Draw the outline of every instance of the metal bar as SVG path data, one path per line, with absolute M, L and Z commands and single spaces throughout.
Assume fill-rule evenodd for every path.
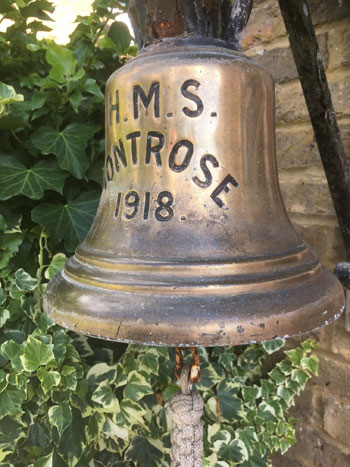
M 284 21 L 303 90 L 319 150 L 345 245 L 347 258 L 350 259 L 350 173 L 339 131 L 328 85 L 309 10 L 306 0 L 278 0 Z

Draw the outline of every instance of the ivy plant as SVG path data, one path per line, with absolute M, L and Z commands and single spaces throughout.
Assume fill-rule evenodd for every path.
M 66 258 L 84 238 L 94 218 L 101 188 L 104 156 L 104 86 L 109 75 L 136 52 L 125 25 L 115 20 L 115 15 L 126 11 L 127 1 L 94 0 L 90 16 L 78 17 L 78 24 L 67 45 L 59 45 L 48 39 L 38 41 L 37 32 L 50 29 L 42 22 L 49 20 L 54 7 L 49 0 L 2 0 L 0 4 L 0 20 L 11 20 L 11 24 L 0 36 L 0 328 L 0 465 L 22 467 L 169 466 L 170 422 L 166 408 L 167 401 L 180 389 L 172 375 L 174 349 L 117 344 L 91 338 L 62 329 L 53 323 L 42 310 L 42 298 L 46 283 L 64 265 Z M 309 340 L 296 349 L 285 352 L 285 357 L 267 374 L 263 374 L 263 365 L 269 354 L 279 351 L 285 342 L 278 340 L 264 344 L 236 347 L 200 348 L 202 379 L 196 387 L 205 400 L 203 466 L 232 466 L 255 467 L 269 465 L 271 452 L 285 452 L 294 442 L 294 418 L 288 418 L 287 412 L 311 375 L 317 373 L 317 358 L 311 353 L 314 343 Z

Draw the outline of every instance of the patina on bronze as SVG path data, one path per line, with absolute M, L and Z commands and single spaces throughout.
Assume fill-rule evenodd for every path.
M 118 341 L 173 346 L 222 345 L 247 343 L 286 337 L 319 328 L 340 316 L 344 305 L 343 290 L 336 277 L 322 267 L 314 253 L 299 237 L 288 219 L 280 195 L 276 170 L 274 132 L 274 88 L 272 79 L 266 70 L 218 39 L 195 44 L 185 39 L 165 40 L 149 47 L 111 76 L 106 87 L 106 140 L 105 183 L 95 221 L 87 237 L 63 269 L 48 285 L 44 303 L 51 318 L 63 326 L 95 336 Z

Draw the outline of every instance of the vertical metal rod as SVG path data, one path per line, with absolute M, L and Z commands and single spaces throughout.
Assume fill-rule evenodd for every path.
M 325 172 L 344 241 L 347 257 L 350 261 L 350 173 L 339 131 L 328 85 L 309 10 L 306 0 L 278 0 L 288 34 L 291 47 L 303 90 Z

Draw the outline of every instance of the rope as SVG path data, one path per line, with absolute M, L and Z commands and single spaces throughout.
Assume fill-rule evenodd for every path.
M 181 392 L 173 396 L 168 405 L 168 410 L 172 420 L 171 444 L 172 444 L 170 455 L 171 459 L 171 467 L 202 467 L 202 447 L 203 429 L 200 420 L 203 413 L 203 400 L 201 396 L 197 391 L 193 391 L 189 376 L 191 365 L 184 365 L 181 371 L 180 380 L 180 384 Z

